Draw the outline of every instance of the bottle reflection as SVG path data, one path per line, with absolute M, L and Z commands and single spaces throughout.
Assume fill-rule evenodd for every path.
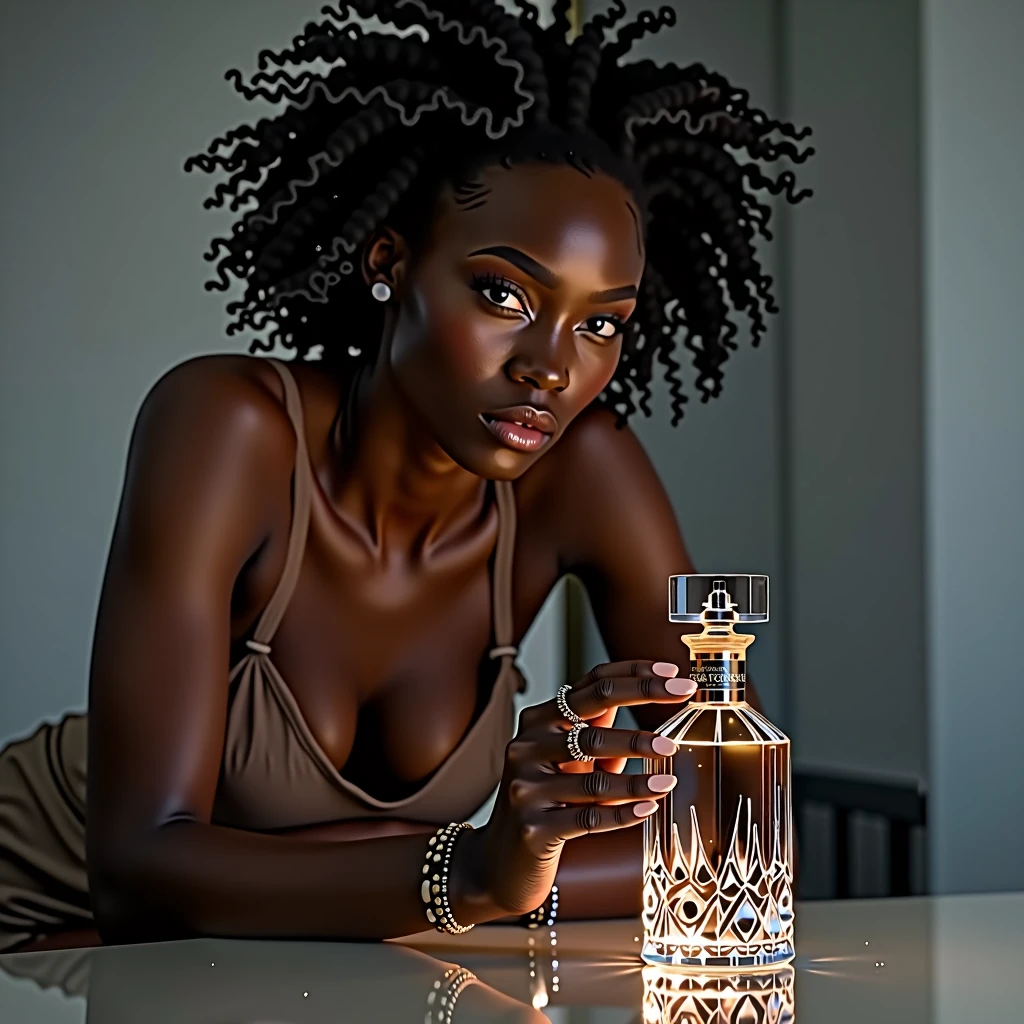
M 645 1024 L 793 1024 L 795 1017 L 794 983 L 796 974 L 792 967 L 782 967 L 769 972 L 757 973 L 707 975 L 657 966 L 648 966 L 643 969 L 644 989 L 642 1019 Z
M 532 936 L 528 939 L 530 1002 L 533 1008 L 540 1010 L 548 1005 L 550 997 L 545 979 L 545 971 L 544 960 L 548 962 L 547 968 L 551 984 L 551 995 L 557 995 L 560 985 L 557 934 L 557 930 L 552 928 L 546 934 L 539 943 L 536 937 Z

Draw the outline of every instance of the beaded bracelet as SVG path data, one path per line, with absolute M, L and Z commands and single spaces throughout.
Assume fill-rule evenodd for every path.
M 448 901 L 448 871 L 455 842 L 462 830 L 473 828 L 468 822 L 458 823 L 454 822 L 441 828 L 430 838 L 422 871 L 424 877 L 421 884 L 421 897 L 425 905 L 427 919 L 438 931 L 453 934 L 462 934 L 470 930 L 475 925 L 460 925 L 456 922 Z
M 452 1021 L 456 1002 L 464 989 L 478 978 L 468 969 L 454 967 L 445 972 L 443 979 L 435 981 L 432 989 L 427 998 L 428 1009 L 425 1018 L 425 1024 L 448 1024 Z M 442 991 L 442 983 L 445 987 Z
M 558 905 L 558 886 L 553 884 L 548 898 L 536 910 L 521 916 L 520 921 L 527 929 L 534 929 L 544 926 L 549 927 L 553 925 L 557 917 Z

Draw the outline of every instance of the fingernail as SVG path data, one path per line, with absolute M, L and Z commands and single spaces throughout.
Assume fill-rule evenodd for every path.
M 670 756 L 675 754 L 678 748 L 674 742 L 663 736 L 656 736 L 652 742 L 652 747 L 654 752 L 662 756 Z
M 666 682 L 665 687 L 670 694 L 677 695 L 689 695 L 695 692 L 697 688 L 697 684 L 694 680 L 684 677 L 679 678 L 673 678 Z
M 653 813 L 657 808 L 657 803 L 650 801 L 644 801 L 633 806 L 634 814 L 639 817 L 645 817 Z
M 677 778 L 672 775 L 659 774 L 650 777 L 648 781 L 648 786 L 651 791 L 661 793 L 667 792 L 677 785 Z
M 678 666 L 672 663 L 658 661 L 652 667 L 653 671 L 657 674 L 664 677 L 671 677 L 676 676 L 679 670 Z

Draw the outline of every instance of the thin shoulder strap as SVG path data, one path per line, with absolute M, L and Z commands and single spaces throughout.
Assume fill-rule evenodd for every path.
M 514 659 L 518 649 L 513 643 L 512 581 L 513 554 L 516 530 L 516 511 L 513 484 L 509 481 L 498 480 L 494 483 L 499 516 L 499 525 L 493 575 L 493 594 L 492 599 L 494 636 L 497 645 L 488 653 L 490 658 L 501 657 L 503 661 Z
M 311 506 L 312 484 L 312 471 L 309 460 L 300 395 L 292 373 L 285 364 L 275 359 L 268 359 L 281 376 L 284 389 L 286 408 L 296 435 L 296 445 L 293 481 L 293 502 L 292 519 L 285 565 L 273 595 L 265 608 L 254 632 L 253 639 L 247 642 L 247 646 L 258 653 L 270 654 L 270 644 L 293 594 L 299 575 L 306 545 Z

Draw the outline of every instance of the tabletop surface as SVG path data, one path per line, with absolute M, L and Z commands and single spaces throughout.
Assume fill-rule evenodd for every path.
M 810 1024 L 1010 1022 L 1024 1022 L 1024 893 L 799 904 L 796 913 L 796 960 L 789 969 L 753 975 L 714 976 L 646 968 L 639 962 L 638 924 L 630 921 L 574 922 L 535 932 L 509 927 L 480 927 L 458 938 L 427 933 L 395 943 L 367 944 L 215 940 L 211 939 L 0 956 L 0 1020 L 28 1024 L 128 1024 L 292 1024 L 367 1020 L 384 1024 L 465 1024 L 477 1021 L 589 1024 Z

